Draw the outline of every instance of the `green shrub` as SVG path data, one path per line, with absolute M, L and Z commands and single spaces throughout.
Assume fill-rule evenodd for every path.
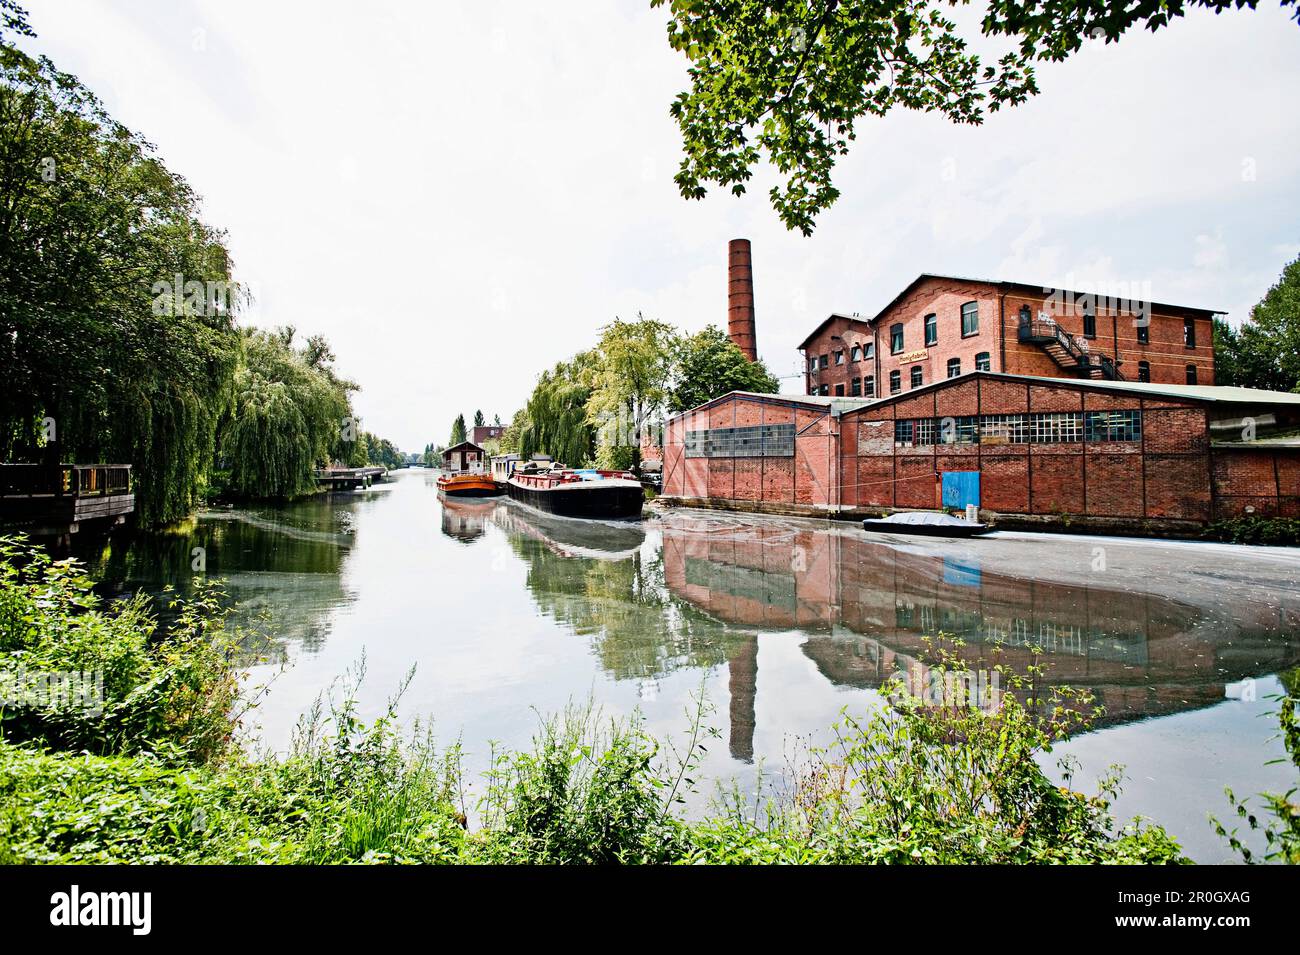
M 1300 519 L 1288 518 L 1274 518 L 1259 516 L 1243 516 L 1214 522 L 1206 527 L 1203 536 L 1209 539 L 1234 543 L 1277 546 L 1300 546 Z
M 591 705 L 581 709 L 570 707 L 561 717 L 544 720 L 529 752 L 499 754 L 494 763 L 482 809 L 485 823 L 481 849 L 487 861 L 510 863 L 639 863 L 672 861 L 677 852 L 681 824 L 669 813 L 678 787 L 656 762 L 659 747 L 638 723 L 603 722 Z
M 1046 700 L 1031 695 L 1036 666 L 1021 677 L 998 668 L 1007 686 L 996 712 L 984 712 L 946 694 L 937 703 L 902 693 L 901 684 L 886 687 L 896 695 L 888 705 L 859 720 L 846 717 L 837 728 L 835 745 L 812 751 L 809 768 L 801 774 L 790 793 L 755 812 L 734 798 L 724 800 L 721 814 L 691 830 L 689 860 L 709 862 L 995 864 L 1018 863 L 1163 863 L 1184 861 L 1178 846 L 1162 829 L 1137 822 L 1118 829 L 1109 808 L 1118 790 L 1118 770 L 1113 769 L 1091 798 L 1072 789 L 1073 765 L 1060 761 L 1066 784 L 1052 784 L 1039 765 L 1038 756 L 1087 723 L 1092 702 L 1088 695 L 1057 687 Z M 961 667 L 949 651 L 932 670 L 939 678 Z
M 216 583 L 198 582 L 193 598 L 172 604 L 174 622 L 161 631 L 143 595 L 105 605 L 75 560 L 53 561 L 44 551 L 27 545 L 22 539 L 0 538 L 0 677 L 13 689 L 35 678 L 43 680 L 51 674 L 82 674 L 96 691 L 73 701 L 54 694 L 35 693 L 0 712 L 0 728 L 10 742 L 36 741 L 60 749 L 83 750 L 102 755 L 166 750 L 178 758 L 205 762 L 227 752 L 240 715 L 240 680 L 232 665 L 238 636 L 226 630 L 226 596 Z

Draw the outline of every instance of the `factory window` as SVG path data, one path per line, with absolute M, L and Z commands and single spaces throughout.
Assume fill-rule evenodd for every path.
M 851 381 L 850 394 L 853 396 L 861 396 L 861 379 L 855 376 Z
M 1082 437 L 1082 414 L 1077 412 L 1069 413 L 1054 413 L 1034 414 L 1030 416 L 1030 440 L 1034 443 L 1066 443 L 1079 441 Z
M 745 457 L 792 457 L 794 453 L 795 425 L 791 424 L 778 424 L 691 431 L 685 434 L 685 457 L 713 457 L 722 458 Z
M 937 315 L 933 313 L 926 315 L 924 319 L 924 341 L 926 346 L 931 346 L 937 344 Z
M 961 372 L 961 363 L 960 358 L 950 358 L 947 363 L 947 378 L 954 378 L 960 376 Z
M 868 342 L 864 345 L 863 354 L 863 358 L 868 360 L 874 358 L 875 352 L 874 341 L 872 342 Z
M 1096 318 L 1094 314 L 1085 313 L 1083 317 L 1083 333 L 1085 338 L 1091 339 L 1096 338 Z
M 808 359 L 808 372 L 817 372 L 817 359 L 814 355 Z
M 986 415 L 980 419 L 979 430 L 981 444 L 997 444 L 1026 443 L 1029 439 L 1027 416 L 1019 414 Z
M 912 367 L 910 374 L 910 388 L 919 388 L 923 383 L 923 369 L 919 365 Z
M 821 369 L 825 369 L 829 367 L 828 355 L 823 354 L 819 358 L 819 366 Z
M 1196 342 L 1195 321 L 1191 318 L 1184 318 L 1184 339 L 1185 347 L 1192 348 L 1196 348 Z
M 1140 441 L 1142 436 L 1141 411 L 1112 411 L 1110 412 L 1090 412 L 1086 413 L 1085 430 L 1086 440 L 1092 442 Z
M 902 352 L 904 348 L 904 329 L 902 323 L 891 325 L 891 353 L 896 354 Z
M 835 387 L 835 394 L 837 397 L 841 397 L 845 395 L 845 386 L 842 384 L 837 384 Z
M 912 446 L 914 439 L 914 426 L 915 422 L 911 420 L 895 420 L 895 446 Z
M 820 387 L 820 392 L 821 396 L 829 396 L 829 384 L 822 384 Z
M 889 385 L 891 394 L 898 394 L 901 390 L 901 372 L 897 370 L 892 370 L 889 375 Z
M 977 334 L 979 330 L 978 307 L 978 302 L 970 302 L 963 305 L 961 309 L 961 316 L 962 336 L 964 337 Z
M 863 378 L 863 392 L 865 397 L 875 397 L 875 379 L 873 375 L 868 375 Z
M 844 354 L 843 350 L 839 350 L 834 353 L 835 357 L 835 364 L 838 366 L 844 364 Z
M 973 444 L 978 442 L 979 438 L 978 418 L 972 416 L 963 416 L 959 417 L 947 417 L 940 419 L 940 436 L 942 444 Z
M 1138 361 L 1138 382 L 1151 382 L 1151 376 L 1150 361 Z
M 935 420 L 931 418 L 919 419 L 915 421 L 914 436 L 914 445 L 928 447 L 935 445 Z
M 861 347 L 857 344 L 853 344 L 851 351 L 851 361 L 858 362 L 861 358 Z
M 975 360 L 975 371 L 991 371 L 991 360 L 989 352 L 976 353 Z
M 1137 342 L 1144 345 L 1149 343 L 1149 318 L 1142 316 L 1135 319 L 1136 324 Z
M 1189 385 L 1197 385 L 1197 366 L 1193 364 L 1188 364 L 1186 367 L 1186 383 Z

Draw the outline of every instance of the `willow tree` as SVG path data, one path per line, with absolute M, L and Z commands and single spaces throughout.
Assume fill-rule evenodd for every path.
M 680 339 L 674 326 L 638 315 L 637 321 L 628 322 L 618 319 L 604 328 L 596 351 L 598 356 L 591 373 L 591 393 L 587 406 L 589 419 L 599 430 L 602 444 L 611 449 L 623 449 L 633 469 L 639 465 L 641 440 L 646 436 L 648 426 L 661 414 L 667 401 Z
M 314 469 L 329 462 L 340 441 L 353 444 L 360 435 L 349 435 L 352 419 L 349 395 L 356 386 L 337 377 L 312 344 L 301 350 L 294 347 L 292 329 L 244 332 L 241 361 L 235 373 L 230 413 L 221 430 L 219 456 L 221 464 L 229 470 L 228 489 L 236 497 L 288 500 L 315 490 Z
M 538 453 L 547 454 L 571 466 L 582 466 L 594 460 L 596 448 L 596 430 L 588 416 L 587 405 L 592 393 L 591 383 L 596 361 L 594 352 L 583 352 L 541 374 L 520 417 L 515 418 L 520 424 L 518 439 L 519 452 L 526 457 Z
M 164 523 L 188 514 L 201 494 L 211 461 L 216 425 L 225 405 L 239 348 L 232 321 L 243 296 L 233 280 L 223 234 L 200 221 L 197 198 L 184 180 L 164 167 L 146 141 L 112 119 L 90 91 L 45 59 L 35 60 L 0 40 L 0 456 L 5 460 L 119 461 L 134 464 L 137 515 L 144 524 Z M 4 25 L 15 33 L 13 7 L 4 6 Z

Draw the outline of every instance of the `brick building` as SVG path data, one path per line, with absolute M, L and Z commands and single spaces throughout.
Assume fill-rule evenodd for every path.
M 484 425 L 480 426 L 474 426 L 471 431 L 469 439 L 472 443 L 482 446 L 489 441 L 499 440 L 505 429 L 503 425 Z
M 1212 320 L 1218 311 L 1053 289 L 1017 283 L 921 274 L 872 318 L 831 314 L 798 346 L 803 355 L 806 394 L 827 397 L 888 397 L 977 370 L 1044 377 L 1212 385 L 1214 381 Z
M 685 502 L 797 513 L 877 513 L 883 510 L 959 507 L 972 502 L 1004 523 L 1059 523 L 1106 528 L 1139 527 L 1191 531 L 1212 520 L 1248 514 L 1300 516 L 1300 395 L 1237 388 L 1028 376 L 980 370 L 876 399 L 731 393 L 671 419 L 666 425 L 663 494 Z

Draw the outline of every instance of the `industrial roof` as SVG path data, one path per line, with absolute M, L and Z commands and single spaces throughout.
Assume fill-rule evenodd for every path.
M 1265 404 L 1300 406 L 1300 394 L 1229 386 L 1187 385 L 1031 376 L 985 371 L 972 371 L 955 378 L 943 379 L 893 395 L 874 398 L 773 394 L 745 391 L 732 391 L 711 400 L 689 411 L 697 411 L 733 396 L 826 409 L 836 416 L 873 404 L 905 399 L 922 392 L 949 386 L 959 381 L 977 376 L 991 379 L 1026 382 L 1061 387 L 1075 387 L 1085 389 L 1221 403 L 1254 405 Z
M 1076 290 L 1060 289 L 1051 285 L 1034 285 L 1030 283 L 932 273 L 921 273 L 904 287 L 890 302 L 868 321 L 873 323 L 908 294 L 921 282 L 930 279 L 968 282 L 992 286 L 1007 290 L 1029 291 L 1035 294 L 1043 294 L 1056 291 L 1073 295 L 1090 294 L 1098 298 L 1102 297 L 1102 292 L 1082 293 Z M 1222 310 L 1153 302 L 1149 302 L 1151 309 L 1159 311 L 1188 312 L 1212 316 L 1218 314 L 1227 314 Z

